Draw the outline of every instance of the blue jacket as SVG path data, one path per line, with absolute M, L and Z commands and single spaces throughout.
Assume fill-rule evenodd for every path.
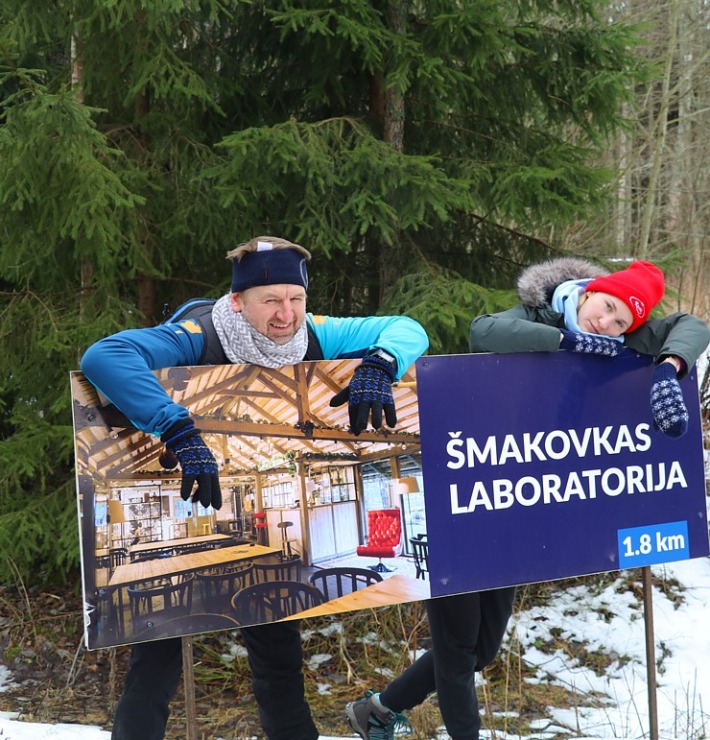
M 152 371 L 166 367 L 198 365 L 202 356 L 205 338 L 199 323 L 189 320 L 167 323 L 150 328 L 126 330 L 98 341 L 87 350 L 81 361 L 81 370 L 94 386 L 128 417 L 135 426 L 145 432 L 160 435 L 177 421 L 189 416 L 188 410 L 172 400 L 157 380 Z M 373 348 L 382 348 L 397 358 L 398 378 L 428 349 L 428 337 L 419 323 L 408 317 L 391 316 L 338 318 L 308 314 L 305 318 L 322 349 L 323 358 L 327 360 L 363 357 Z

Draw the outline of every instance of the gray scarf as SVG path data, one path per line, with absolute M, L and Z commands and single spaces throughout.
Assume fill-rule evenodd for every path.
M 231 362 L 237 364 L 253 364 L 270 368 L 277 368 L 299 362 L 305 357 L 308 343 L 307 328 L 305 321 L 292 339 L 284 344 L 278 344 L 259 332 L 243 317 L 242 313 L 236 312 L 231 308 L 231 295 L 227 294 L 218 300 L 213 307 L 212 316 L 214 326 L 226 355 Z

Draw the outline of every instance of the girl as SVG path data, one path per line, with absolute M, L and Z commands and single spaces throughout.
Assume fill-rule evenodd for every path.
M 650 313 L 663 297 L 666 282 L 660 268 L 646 261 L 635 261 L 626 269 L 610 274 L 585 259 L 560 258 L 527 268 L 518 280 L 519 305 L 507 311 L 479 316 L 473 320 L 470 332 L 470 351 L 502 353 L 563 350 L 614 357 L 629 349 L 654 357 L 656 365 L 652 378 L 651 407 L 655 425 L 669 437 L 681 437 L 688 429 L 688 414 L 677 378 L 686 375 L 710 341 L 710 330 L 704 322 L 690 314 L 676 313 L 666 318 L 649 319 Z M 432 647 L 379 693 L 367 692 L 365 697 L 346 706 L 346 720 L 362 740 L 392 740 L 397 729 L 407 722 L 402 712 L 421 703 L 435 690 L 448 735 L 454 740 L 478 740 L 481 723 L 475 689 L 474 675 L 492 661 L 497 654 L 512 611 L 515 587 L 509 587 L 433 599 L 426 602 Z
M 635 261 L 626 269 L 609 274 L 589 261 L 575 258 L 560 258 L 527 268 L 518 280 L 518 294 L 522 303 L 507 311 L 479 316 L 473 320 L 470 332 L 470 351 L 507 353 L 527 351 L 554 351 L 558 349 L 615 357 L 627 348 L 653 357 L 656 364 L 652 377 L 651 406 L 655 426 L 666 435 L 676 438 L 686 433 L 688 426 L 688 414 L 677 379 L 684 377 L 710 342 L 710 330 L 703 320 L 686 313 L 676 313 L 664 318 L 650 319 L 650 313 L 661 301 L 665 288 L 664 275 L 658 267 L 647 261 Z

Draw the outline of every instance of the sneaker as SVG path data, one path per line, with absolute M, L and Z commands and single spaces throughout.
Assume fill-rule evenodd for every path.
M 363 740 L 393 740 L 397 730 L 406 730 L 406 734 L 410 734 L 411 728 L 404 713 L 397 713 L 385 707 L 379 700 L 379 695 L 367 690 L 364 698 L 347 704 L 345 711 L 347 721 L 353 731 L 359 735 Z

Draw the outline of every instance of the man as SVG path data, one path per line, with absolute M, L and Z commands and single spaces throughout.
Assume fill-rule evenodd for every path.
M 201 300 L 171 321 L 152 328 L 124 331 L 95 343 L 83 356 L 81 368 L 88 379 L 142 431 L 158 435 L 179 461 L 182 471 L 181 495 L 217 509 L 222 505 L 217 462 L 190 418 L 188 410 L 170 398 L 151 371 L 164 367 L 205 364 L 250 363 L 275 368 L 307 360 L 363 357 L 348 385 L 330 401 L 334 407 L 348 401 L 351 430 L 357 435 L 370 424 L 379 429 L 383 417 L 390 428 L 397 424 L 391 384 L 429 347 L 423 327 L 408 317 L 336 318 L 306 314 L 309 251 L 282 238 L 257 237 L 227 253 L 232 262 L 232 291 L 212 304 Z M 314 740 L 319 737 L 304 696 L 299 622 L 269 624 L 241 629 L 252 672 L 253 687 L 263 728 L 268 740 Z M 115 716 L 112 740 L 158 740 L 164 737 L 171 699 L 176 690 L 182 668 L 181 639 L 174 638 L 133 645 L 130 666 Z

